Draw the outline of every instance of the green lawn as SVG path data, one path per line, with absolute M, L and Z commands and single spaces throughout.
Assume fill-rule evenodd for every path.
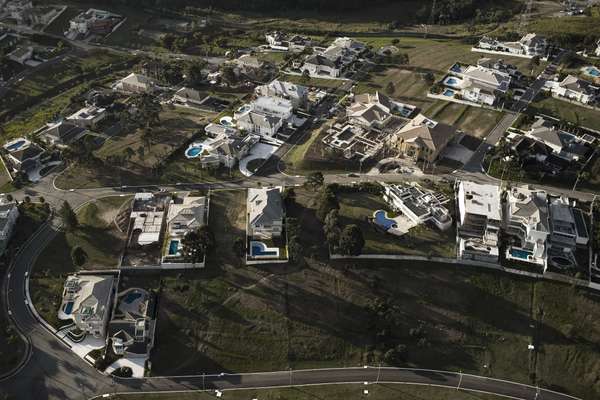
M 114 222 L 116 215 L 125 202 L 129 201 L 130 197 L 120 197 L 116 196 L 100 199 L 83 207 L 78 213 L 79 227 L 72 232 L 59 232 L 56 236 L 42 252 L 37 259 L 30 282 L 32 300 L 38 312 L 52 325 L 56 327 L 60 325 L 56 315 L 65 278 L 69 274 L 76 272 L 78 268 L 74 265 L 71 256 L 72 249 L 78 246 L 84 250 L 88 258 L 82 269 L 104 269 L 117 267 L 127 234 L 120 231 Z
M 497 124 L 503 115 L 499 112 L 486 109 L 459 104 L 441 101 L 437 101 L 424 113 L 428 116 L 440 122 L 453 125 L 458 129 L 462 130 L 466 133 L 476 137 L 482 137 L 489 133 Z
M 296 75 L 284 74 L 282 79 L 286 81 L 305 86 L 310 87 L 316 87 L 326 89 L 332 88 L 336 89 L 344 84 L 345 80 L 335 79 L 313 78 L 311 77 L 307 79 L 300 75 Z
M 238 266 L 242 265 L 242 256 L 234 253 L 233 245 L 238 238 L 245 242 L 246 234 L 246 205 L 247 195 L 246 190 L 217 190 L 211 191 L 209 217 L 209 224 L 215 236 L 217 251 L 207 257 L 207 266 L 210 268 L 220 267 L 225 265 Z
M 376 230 L 373 224 L 365 219 L 373 217 L 373 213 L 377 210 L 390 210 L 389 206 L 380 196 L 364 193 L 339 193 L 338 198 L 340 205 L 340 215 L 342 225 L 357 224 L 361 229 L 366 242 L 362 254 L 402 254 L 428 256 L 455 257 L 455 233 L 453 228 L 443 232 L 427 225 L 420 225 L 410 230 L 408 234 L 399 237 Z
M 396 46 L 403 52 L 407 53 L 409 57 L 409 65 L 403 66 L 379 66 L 362 82 L 356 88 L 357 93 L 372 92 L 379 90 L 385 90 L 391 81 L 394 85 L 394 93 L 386 93 L 393 97 L 425 109 L 429 108 L 435 101 L 426 97 L 429 87 L 421 76 L 428 72 L 432 72 L 437 79 L 441 79 L 455 62 L 475 64 L 485 54 L 471 52 L 471 45 L 452 39 L 429 39 L 402 37 Z M 373 46 L 376 49 L 392 43 L 393 37 L 359 37 L 355 38 Z M 527 68 L 529 61 L 525 59 L 512 57 L 503 57 L 505 61 L 515 65 L 526 75 L 530 72 Z
M 318 399 L 345 400 L 367 398 L 374 400 L 423 400 L 427 399 L 444 400 L 500 400 L 500 397 L 471 392 L 457 391 L 453 389 L 436 388 L 418 385 L 405 385 L 383 384 L 371 385 L 367 386 L 355 384 L 353 385 L 330 385 L 276 389 L 246 390 L 225 391 L 223 397 L 228 400 L 244 400 L 256 398 L 267 400 L 314 400 Z M 215 398 L 211 392 L 197 392 L 193 393 L 161 394 L 148 394 L 140 395 L 136 394 L 124 395 L 118 395 L 113 399 L 124 400 L 207 400 Z M 366 388 L 369 392 L 367 397 L 362 393 Z
M 600 111 L 596 110 L 592 110 L 578 105 L 550 97 L 546 97 L 535 102 L 530 106 L 530 110 L 536 113 L 542 113 L 550 115 L 560 119 L 577 125 L 594 129 L 598 129 L 600 126 Z

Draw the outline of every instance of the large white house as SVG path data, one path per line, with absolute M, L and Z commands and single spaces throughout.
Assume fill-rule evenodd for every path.
M 291 101 L 292 105 L 294 109 L 306 109 L 308 105 L 308 90 L 306 87 L 292 83 L 276 79 L 268 84 L 255 87 L 255 92 L 257 96 L 266 97 L 273 97 Z
M 154 92 L 157 88 L 156 84 L 149 78 L 144 75 L 133 73 L 129 74 L 129 75 L 117 82 L 114 89 L 127 93 L 150 93 Z
M 82 331 L 92 335 L 97 338 L 105 339 L 107 324 L 109 320 L 112 306 L 112 301 L 115 288 L 115 278 L 111 275 L 79 275 L 75 274 L 68 277 L 65 283 L 62 298 L 62 303 L 58 312 L 58 318 L 61 320 L 72 320 L 75 325 Z
M 457 205 L 459 214 L 458 227 L 459 257 L 463 258 L 497 263 L 499 254 L 498 241 L 501 224 L 501 196 L 500 189 L 497 185 L 479 184 L 468 181 L 460 181 L 457 185 Z
M 182 198 L 176 198 L 172 199 L 169 205 L 167 216 L 167 223 L 168 245 L 164 251 L 163 262 L 168 262 L 172 259 L 176 259 L 181 257 L 181 251 L 183 247 L 182 242 L 186 234 L 206 225 L 207 221 L 208 205 L 208 201 L 206 197 L 202 196 L 192 196 L 188 195 Z
M 282 236 L 284 223 L 284 213 L 282 197 L 282 187 L 270 187 L 268 188 L 252 188 L 248 189 L 247 205 L 248 213 L 248 230 L 247 235 L 253 239 L 263 240 L 277 238 Z
M 595 102 L 600 94 L 600 88 L 592 83 L 569 74 L 562 82 L 555 82 L 551 89 L 552 95 L 559 98 L 563 98 L 585 104 L 590 104 Z
M 518 242 L 509 246 L 506 251 L 506 258 L 522 262 L 537 264 L 545 267 L 547 264 L 547 239 L 550 233 L 548 204 L 546 192 L 540 191 L 533 191 L 525 187 L 512 187 L 507 194 L 507 204 L 506 208 L 507 216 L 506 233 L 515 238 Z
M 465 66 L 458 64 L 454 64 L 449 70 L 451 76 L 444 79 L 443 83 L 454 91 L 458 91 L 465 100 L 488 105 L 494 105 L 500 96 L 504 96 L 510 87 L 511 77 L 509 73 L 502 72 L 496 69 L 488 68 L 481 65 L 471 65 Z
M 504 42 L 485 36 L 479 41 L 477 48 L 479 49 L 497 52 L 503 52 L 519 56 L 532 57 L 536 56 L 541 57 L 545 55 L 548 47 L 547 39 L 534 33 L 528 33 L 522 37 L 519 41 L 509 42 Z
M 67 120 L 77 126 L 84 128 L 93 128 L 97 126 L 99 122 L 106 118 L 107 113 L 105 108 L 97 107 L 93 105 L 89 105 L 79 110 L 73 114 L 67 117 Z
M 333 78 L 336 78 L 340 76 L 342 71 L 342 65 L 336 60 L 332 60 L 323 55 L 319 54 L 314 54 L 306 59 L 302 67 L 302 72 L 306 71 L 309 75 L 317 77 L 321 76 Z
M 448 203 L 449 199 L 441 193 L 425 190 L 416 184 L 408 185 L 397 185 L 383 184 L 383 198 L 396 210 L 401 211 L 403 215 L 407 217 L 416 225 L 422 224 L 429 221 L 433 222 L 436 227 L 441 230 L 448 230 L 452 225 L 452 217 L 449 211 L 444 205 Z

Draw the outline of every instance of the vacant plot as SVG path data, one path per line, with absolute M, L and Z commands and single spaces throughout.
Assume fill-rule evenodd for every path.
M 334 79 L 314 78 L 310 77 L 306 78 L 300 75 L 284 74 L 285 81 L 291 82 L 297 84 L 303 85 L 309 87 L 316 87 L 326 89 L 332 88 L 337 89 L 346 82 L 340 79 Z
M 114 221 L 118 211 L 130 199 L 116 196 L 100 199 L 83 207 L 78 213 L 79 226 L 73 232 L 58 232 L 56 236 L 42 252 L 37 259 L 30 283 L 32 299 L 38 312 L 53 326 L 58 326 L 59 322 L 56 315 L 65 278 L 69 274 L 75 272 L 80 268 L 87 269 L 104 269 L 117 267 L 126 235 L 118 229 Z M 74 265 L 71 253 L 75 247 L 81 247 L 87 256 L 85 264 L 79 267 Z
M 533 112 L 547 114 L 568 122 L 581 126 L 597 130 L 600 125 L 600 111 L 596 110 L 592 110 L 578 105 L 550 97 L 546 97 L 533 103 L 530 108 Z
M 424 113 L 428 116 L 440 122 L 452 125 L 470 135 L 477 137 L 482 137 L 488 134 L 497 124 L 503 115 L 499 112 L 486 109 L 459 104 L 449 102 L 437 101 Z
M 234 247 L 234 243 L 241 240 L 245 244 L 246 232 L 246 190 L 219 190 L 211 192 L 210 201 L 209 224 L 215 235 L 216 245 L 217 251 L 207 257 L 207 265 L 210 267 L 218 267 L 226 265 L 237 266 L 241 266 L 243 254 L 236 254 Z
M 406 235 L 399 237 L 378 230 L 368 219 L 373 217 L 373 213 L 378 210 L 389 210 L 389 206 L 380 196 L 364 193 L 339 193 L 338 197 L 340 205 L 340 215 L 342 225 L 357 224 L 361 229 L 366 242 L 362 254 L 402 254 L 445 257 L 452 257 L 456 254 L 455 249 L 455 232 L 452 228 L 444 232 L 425 224 L 413 228 Z
M 350 399 L 356 399 L 363 396 L 364 385 L 342 385 L 314 386 L 298 388 L 247 390 L 226 391 L 225 398 L 233 400 L 246 400 L 250 398 L 258 398 L 266 400 L 304 400 L 327 399 L 335 400 Z M 368 386 L 368 399 L 373 400 L 421 400 L 425 399 L 446 400 L 500 400 L 500 397 L 470 392 L 465 392 L 449 389 L 412 385 L 377 384 Z M 206 392 L 195 393 L 159 394 L 146 394 L 142 395 L 134 394 L 113 396 L 118 400 L 208 400 L 215 397 L 212 393 Z

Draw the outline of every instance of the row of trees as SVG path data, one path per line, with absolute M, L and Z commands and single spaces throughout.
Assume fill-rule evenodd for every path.
M 361 230 L 357 225 L 351 224 L 342 227 L 339 214 L 340 206 L 334 188 L 337 186 L 331 185 L 324 185 L 324 178 L 321 172 L 317 172 L 307 176 L 305 185 L 319 192 L 316 209 L 316 216 L 323 224 L 323 229 L 329 248 L 332 253 L 355 256 L 360 255 L 365 244 L 365 241 Z

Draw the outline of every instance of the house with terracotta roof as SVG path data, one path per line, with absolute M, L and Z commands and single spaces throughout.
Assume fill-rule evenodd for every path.
M 396 148 L 402 154 L 417 160 L 424 160 L 430 162 L 435 161 L 441 152 L 448 144 L 456 134 L 456 129 L 449 125 L 437 122 L 420 114 L 390 137 L 390 145 Z

